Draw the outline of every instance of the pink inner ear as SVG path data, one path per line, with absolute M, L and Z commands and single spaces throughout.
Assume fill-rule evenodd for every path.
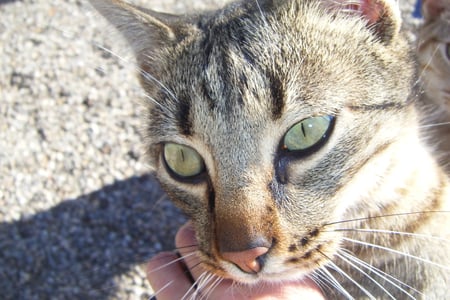
M 369 24 L 373 24 L 379 22 L 385 12 L 384 2 L 379 0 L 334 0 L 333 2 L 337 3 L 340 8 L 348 12 L 355 12 L 363 17 L 367 20 Z
M 366 26 L 382 41 L 389 43 L 396 36 L 400 29 L 401 21 L 400 11 L 398 5 L 398 0 L 322 0 L 322 3 L 328 7 L 332 11 L 339 11 L 347 14 L 359 16 L 364 21 L 366 21 Z

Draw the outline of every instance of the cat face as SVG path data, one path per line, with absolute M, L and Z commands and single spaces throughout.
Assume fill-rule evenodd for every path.
M 353 182 L 354 176 L 360 172 L 384 173 L 388 165 L 378 165 L 378 159 L 389 145 L 397 141 L 408 114 L 397 113 L 406 106 L 411 70 L 402 82 L 394 82 L 391 75 L 383 75 L 403 68 L 405 53 L 392 54 L 399 49 L 397 44 L 388 46 L 366 27 L 365 22 L 352 18 L 333 20 L 334 15 L 314 5 L 285 6 L 268 8 L 263 15 L 253 7 L 225 12 L 227 20 L 207 19 L 197 27 L 190 42 L 169 50 L 170 61 L 161 69 L 161 81 L 173 95 L 162 92 L 153 95 L 159 104 L 149 110 L 149 147 L 160 182 L 171 197 L 193 219 L 205 264 L 217 273 L 240 281 L 277 280 L 298 277 L 327 262 L 340 244 L 340 236 L 324 225 L 341 218 L 348 211 L 363 205 L 366 195 L 376 188 L 377 182 Z M 234 260 L 231 253 L 241 253 L 249 249 L 262 247 L 269 249 L 258 262 L 256 270 Z M 321 22 L 335 26 L 320 26 Z M 382 107 L 383 117 L 378 116 Z
M 414 112 L 408 100 L 413 74 L 405 41 L 398 34 L 399 22 L 398 11 L 391 1 L 352 1 L 352 5 L 331 1 L 266 1 L 235 4 L 218 13 L 183 19 L 141 10 L 116 1 L 106 14 L 119 28 L 123 28 L 135 50 L 141 72 L 141 80 L 149 99 L 146 131 L 148 156 L 161 184 L 175 202 L 192 219 L 197 235 L 202 263 L 216 274 L 243 282 L 272 281 L 299 278 L 330 261 L 343 242 L 341 232 L 332 230 L 334 222 L 369 214 L 385 206 L 387 212 L 396 210 L 401 203 L 393 202 L 400 193 L 390 181 L 396 173 L 392 171 L 399 163 L 395 161 L 413 134 L 410 129 L 416 122 Z M 113 14 L 118 6 L 121 14 Z

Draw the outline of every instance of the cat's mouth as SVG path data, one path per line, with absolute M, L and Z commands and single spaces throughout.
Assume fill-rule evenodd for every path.
M 220 277 L 243 283 L 254 284 L 262 281 L 273 282 L 299 280 L 303 279 L 317 270 L 331 262 L 339 248 L 342 234 L 331 229 L 334 225 L 326 225 L 322 224 L 312 225 L 302 229 L 290 230 L 278 221 L 272 221 L 270 226 L 264 227 L 255 227 L 257 219 L 244 225 L 244 221 L 230 225 L 224 222 L 220 225 L 227 230 L 216 230 L 212 228 L 207 234 L 210 238 L 202 238 L 206 228 L 195 223 L 192 223 L 191 235 L 193 240 L 184 242 L 183 245 L 192 245 L 192 242 L 203 241 L 198 243 L 199 247 L 197 251 L 199 260 L 205 270 Z M 202 236 L 197 236 L 197 232 Z
M 263 266 L 259 272 L 254 272 L 250 273 L 232 264 L 222 261 L 222 269 L 224 269 L 227 277 L 236 281 L 246 283 L 254 284 L 265 281 L 268 282 L 279 282 L 297 280 L 301 280 L 305 278 L 324 263 L 325 259 L 318 253 L 321 258 L 307 262 L 300 263 L 294 259 L 272 258 Z
M 207 258 L 206 268 L 213 273 L 219 276 L 239 282 L 249 284 L 256 284 L 262 282 L 279 282 L 303 280 L 313 273 L 316 270 L 328 264 L 331 260 L 336 245 L 333 241 L 329 241 L 315 245 L 305 250 L 294 249 L 292 245 L 283 251 L 279 249 L 274 249 L 256 257 L 250 257 L 256 255 L 264 250 L 256 248 L 244 251 L 244 254 L 238 254 L 238 258 L 226 255 L 215 259 Z

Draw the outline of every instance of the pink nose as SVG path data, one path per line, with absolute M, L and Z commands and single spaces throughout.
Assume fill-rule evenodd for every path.
M 237 266 L 243 271 L 247 273 L 257 273 L 261 270 L 262 266 L 262 256 L 268 252 L 270 248 L 264 247 L 257 247 L 242 251 L 230 252 L 226 252 L 222 253 L 223 258 L 233 263 Z

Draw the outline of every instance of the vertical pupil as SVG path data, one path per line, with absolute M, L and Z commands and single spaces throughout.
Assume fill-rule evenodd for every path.
M 184 163 L 185 161 L 185 157 L 183 149 L 180 149 L 180 153 L 181 159 Z
M 299 122 L 289 129 L 285 135 L 283 141 L 282 149 L 292 151 L 296 151 L 305 150 L 319 144 L 322 141 L 327 138 L 327 135 L 332 125 L 333 117 L 326 115 L 324 116 L 320 116 L 307 118 Z
M 304 130 L 304 125 L 305 124 L 301 123 L 301 129 L 304 137 L 306 137 L 305 128 Z

